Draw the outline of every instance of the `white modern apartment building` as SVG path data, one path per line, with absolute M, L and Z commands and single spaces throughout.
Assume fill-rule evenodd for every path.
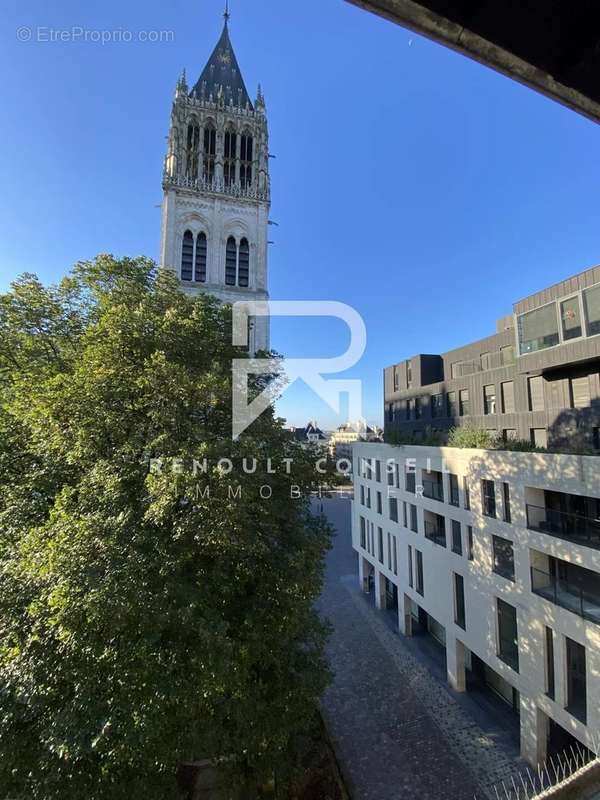
M 520 718 L 521 755 L 534 765 L 545 759 L 549 740 L 572 737 L 595 751 L 600 730 L 600 464 L 597 456 L 587 456 L 371 443 L 354 444 L 354 493 L 351 540 L 358 555 L 360 587 L 374 593 L 378 608 L 397 608 L 399 632 L 408 637 L 419 631 L 429 633 L 445 646 L 448 681 L 457 692 L 466 691 L 475 675 L 509 703 Z M 572 507 L 575 502 L 578 512 L 557 510 Z

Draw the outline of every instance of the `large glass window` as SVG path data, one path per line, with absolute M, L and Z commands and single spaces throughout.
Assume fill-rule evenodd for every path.
M 515 408 L 514 383 L 510 381 L 501 383 L 502 411 L 504 413 L 515 413 Z
M 455 605 L 455 623 L 462 628 L 466 629 L 465 609 L 464 586 L 464 581 L 463 576 L 455 573 L 454 575 Z
M 422 554 L 419 550 L 415 550 L 416 564 L 416 591 L 424 597 L 424 584 L 423 565 L 423 561 Z
M 493 536 L 493 571 L 497 574 L 509 580 L 514 581 L 515 576 L 513 543 L 509 540 L 497 536 Z
M 452 552 L 462 556 L 462 546 L 461 523 L 456 520 L 452 520 Z
M 470 404 L 469 389 L 464 389 L 459 391 L 459 410 L 460 416 L 466 416 L 470 415 Z
M 449 503 L 454 506 L 459 507 L 459 492 L 458 479 L 457 475 L 450 473 L 449 476 L 449 488 L 450 492 Z
M 515 607 L 498 598 L 497 603 L 498 631 L 498 657 L 515 670 L 519 672 L 518 632 L 517 625 L 517 612 Z
M 567 710 L 574 716 L 585 724 L 587 720 L 587 692 L 586 669 L 586 656 L 585 647 L 569 638 L 566 638 L 567 664 L 567 685 L 568 701 Z
M 483 514 L 486 516 L 496 518 L 495 484 L 493 480 L 484 479 L 481 481 L 482 493 L 482 506 Z
M 581 315 L 579 299 L 579 295 L 560 302 L 560 311 L 562 330 L 562 335 L 564 341 L 581 337 L 582 333 Z
M 487 415 L 496 413 L 496 389 L 494 385 L 485 385 L 484 388 L 484 414 Z
M 431 409 L 433 418 L 444 417 L 444 411 L 443 394 L 434 394 L 431 399 Z
M 584 291 L 583 296 L 586 324 L 587 335 L 590 336 L 600 334 L 600 284 Z
M 532 311 L 518 316 L 518 329 L 520 353 L 526 354 L 557 345 L 559 341 L 559 335 L 556 303 L 552 303 Z

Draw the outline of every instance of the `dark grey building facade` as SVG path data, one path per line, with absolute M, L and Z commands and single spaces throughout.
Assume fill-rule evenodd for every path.
M 499 320 L 494 335 L 442 354 L 418 354 L 384 370 L 385 433 L 388 439 L 394 435 L 417 442 L 435 434 L 443 444 L 451 428 L 468 422 L 509 439 L 526 439 L 537 445 L 558 449 L 575 447 L 600 450 L 600 269 L 599 265 L 514 303 L 512 315 Z

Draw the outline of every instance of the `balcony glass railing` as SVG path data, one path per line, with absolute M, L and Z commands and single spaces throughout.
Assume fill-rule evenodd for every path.
M 600 586 L 597 594 L 583 589 L 576 584 L 556 577 L 545 571 L 531 567 L 531 584 L 533 593 L 543 597 L 556 605 L 571 611 L 581 617 L 600 625 Z
M 424 523 L 425 533 L 425 538 L 426 538 L 441 546 L 446 547 L 446 537 L 445 526 L 441 525 L 442 524 L 432 522 L 426 519 Z
M 529 529 L 545 533 L 593 548 L 600 549 L 600 520 L 578 514 L 558 511 L 528 504 L 526 508 L 527 514 L 527 525 Z
M 443 486 L 441 482 L 434 481 L 427 479 L 423 479 L 422 483 L 423 489 L 423 496 L 427 498 L 436 500 L 444 503 L 444 497 Z

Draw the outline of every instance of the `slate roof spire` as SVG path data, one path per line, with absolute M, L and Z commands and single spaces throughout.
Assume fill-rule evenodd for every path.
M 253 108 L 230 40 L 228 24 L 230 17 L 228 1 L 227 0 L 224 15 L 224 27 L 220 38 L 210 58 L 191 93 L 199 98 L 208 100 L 211 94 L 215 103 L 221 96 L 226 106 L 233 102 L 234 106 L 245 107 L 247 103 L 251 109 Z

